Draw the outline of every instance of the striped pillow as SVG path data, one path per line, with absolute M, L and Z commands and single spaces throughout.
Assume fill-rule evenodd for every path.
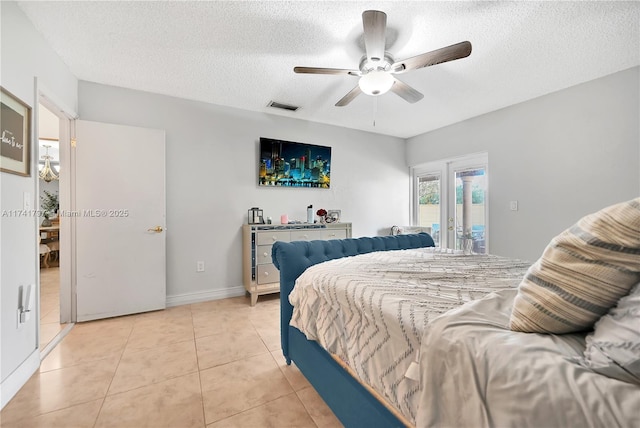
M 552 333 L 567 333 L 591 329 L 598 319 L 614 307 L 619 299 L 628 294 L 631 288 L 640 281 L 640 197 L 630 201 L 611 206 L 581 219 L 573 226 L 552 239 L 539 260 L 531 266 L 520 284 L 510 319 L 510 330 L 525 332 Z

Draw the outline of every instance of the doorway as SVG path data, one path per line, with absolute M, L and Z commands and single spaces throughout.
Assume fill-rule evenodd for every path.
M 488 227 L 488 206 L 487 202 L 488 188 L 488 155 L 484 153 L 432 162 L 413 168 L 413 225 L 430 227 L 436 247 L 453 250 L 462 250 L 481 254 L 488 253 L 489 232 Z
M 40 314 L 39 347 L 43 349 L 63 330 L 66 325 L 62 320 L 60 314 L 60 227 L 59 208 L 60 188 L 59 183 L 61 170 L 60 165 L 60 118 L 45 106 L 39 103 L 38 108 L 38 174 L 39 204 L 40 210 L 38 222 L 39 222 Z
M 39 210 L 38 227 L 39 246 L 38 311 L 39 317 L 38 346 L 42 360 L 50 351 L 71 329 L 75 320 L 71 279 L 73 259 L 71 255 L 72 227 L 69 217 L 63 214 L 70 211 L 71 202 L 73 171 L 71 159 L 71 122 L 77 116 L 74 112 L 57 101 L 55 96 L 47 91 L 36 78 L 38 99 L 36 103 L 37 108 L 35 118 L 36 138 L 39 142 L 35 157 L 35 161 L 38 166 L 36 192 L 38 196 L 37 205 Z M 48 162 L 51 172 L 41 179 L 42 171 Z M 45 213 L 48 218 L 44 225 Z

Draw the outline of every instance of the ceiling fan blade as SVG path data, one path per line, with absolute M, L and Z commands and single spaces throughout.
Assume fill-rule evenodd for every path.
M 363 20 L 364 38 L 366 51 L 366 55 L 369 60 L 380 60 L 384 58 L 385 48 L 386 28 L 387 16 L 384 12 L 373 10 L 368 10 L 363 12 L 362 16 Z
M 465 41 L 429 52 L 394 63 L 391 67 L 391 71 L 394 73 L 401 73 L 412 70 L 434 65 L 466 57 L 470 55 L 472 49 L 471 42 Z
M 405 100 L 410 103 L 414 103 L 422 99 L 424 95 L 410 86 L 403 82 L 399 80 L 394 78 L 394 83 L 391 87 L 391 91 L 395 93 Z
M 362 93 L 362 91 L 358 85 L 355 87 L 334 105 L 340 107 L 345 106 L 351 102 L 355 97 Z
M 338 69 L 334 68 L 307 67 L 301 67 L 297 66 L 299 67 L 294 67 L 294 73 L 311 74 L 333 74 L 337 75 L 344 74 L 359 76 L 361 75 L 361 72 L 358 70 Z

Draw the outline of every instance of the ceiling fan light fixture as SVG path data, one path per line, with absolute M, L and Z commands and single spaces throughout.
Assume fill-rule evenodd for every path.
M 361 90 L 366 94 L 374 96 L 381 95 L 389 91 L 394 83 L 394 78 L 388 72 L 381 70 L 374 70 L 362 76 L 359 80 L 358 84 Z

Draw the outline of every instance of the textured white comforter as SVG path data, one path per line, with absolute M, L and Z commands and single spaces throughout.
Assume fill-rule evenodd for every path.
M 417 427 L 460 428 L 497 427 L 563 428 L 574 427 L 628 428 L 640 426 L 640 385 L 625 382 L 596 373 L 576 362 L 583 354 L 585 348 L 584 333 L 559 335 L 515 332 L 509 330 L 509 320 L 516 290 L 502 290 L 449 312 L 431 323 L 425 333 L 422 345 L 419 403 Z
M 303 332 L 308 339 L 315 340 L 328 351 L 337 355 L 355 371 L 359 379 L 372 387 L 413 424 L 418 420 L 421 384 L 419 370 L 408 370 L 414 361 L 420 363 L 419 352 L 425 329 L 430 321 L 450 310 L 472 300 L 480 298 L 495 290 L 517 287 L 530 263 L 489 255 L 465 256 L 461 254 L 442 253 L 432 248 L 377 252 L 333 260 L 310 267 L 299 277 L 289 298 L 294 308 L 291 324 Z

